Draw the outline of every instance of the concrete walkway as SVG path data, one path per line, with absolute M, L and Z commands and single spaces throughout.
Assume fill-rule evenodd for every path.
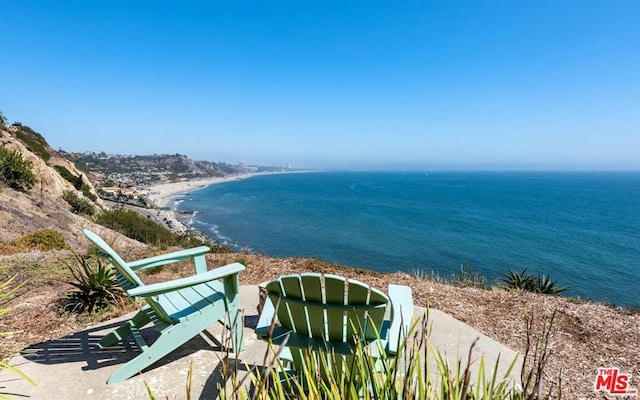
M 149 399 L 145 382 L 151 387 L 155 397 L 159 399 L 186 399 L 185 387 L 190 364 L 193 369 L 191 400 L 216 398 L 222 375 L 222 347 L 218 341 L 223 330 L 218 323 L 212 326 L 209 331 L 196 337 L 140 375 L 118 384 L 106 385 L 106 379 L 120 366 L 140 352 L 133 342 L 107 350 L 96 350 L 94 345 L 107 333 L 120 325 L 126 316 L 62 338 L 32 346 L 28 355 L 15 357 L 8 363 L 18 368 L 37 383 L 33 386 L 7 370 L 0 373 L 0 393 L 7 393 L 19 399 Z M 432 309 L 428 312 L 431 329 L 430 340 L 436 350 L 447 357 L 449 364 L 453 370 L 459 357 L 466 363 L 470 346 L 477 339 L 472 356 L 473 365 L 477 366 L 480 357 L 484 355 L 487 373 L 491 371 L 500 354 L 500 376 L 504 376 L 508 364 L 516 357 L 516 353 L 461 322 L 440 311 Z M 267 349 L 266 343 L 257 339 L 253 331 L 258 319 L 256 308 L 259 301 L 258 286 L 241 286 L 241 302 L 245 315 L 245 350 L 240 353 L 237 362 L 241 376 L 254 366 L 262 366 Z M 415 318 L 422 318 L 426 312 L 424 308 L 416 307 Z M 519 377 L 519 369 L 514 373 Z

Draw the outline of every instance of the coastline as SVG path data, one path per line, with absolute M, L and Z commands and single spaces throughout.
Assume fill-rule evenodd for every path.
M 262 174 L 256 173 L 246 173 L 240 174 L 209 178 L 167 183 L 145 187 L 143 193 L 144 196 L 154 204 L 157 208 L 167 207 L 174 196 L 187 194 L 195 190 L 201 189 L 211 185 L 237 180 L 250 178 Z
M 599 175 L 548 174 L 450 173 L 414 174 L 368 172 L 364 173 L 338 172 L 298 176 L 285 175 L 241 181 L 172 199 L 176 217 L 187 227 L 187 232 L 200 230 L 207 238 L 229 245 L 234 252 L 250 252 L 285 257 L 315 255 L 324 260 L 377 271 L 416 270 L 443 276 L 460 272 L 459 265 L 467 261 L 471 271 L 483 272 L 488 282 L 499 281 L 508 270 L 545 273 L 571 289 L 564 295 L 638 308 L 637 298 L 628 283 L 638 276 L 633 257 L 637 252 L 632 234 L 633 225 L 619 220 L 620 211 L 629 216 L 638 215 L 632 195 L 636 187 L 632 176 L 615 176 L 605 179 Z M 408 214 L 398 206 L 398 195 L 408 196 L 408 210 L 415 204 L 425 204 L 418 214 Z M 458 203 L 463 187 L 466 198 L 474 200 L 474 192 L 495 200 Z M 367 213 L 363 226 L 351 222 L 361 211 Z M 618 193 L 630 194 L 623 201 L 611 195 L 615 187 Z M 211 204 L 209 190 L 215 191 L 220 198 Z M 598 204 L 585 202 L 599 193 Z M 274 194 L 267 196 L 251 196 L 254 191 Z M 487 223 L 486 216 L 494 216 L 501 221 Z M 574 205 L 586 205 L 584 210 L 573 212 Z M 532 207 L 522 207 L 524 197 Z M 327 223 L 314 223 L 308 216 Z M 437 192 L 436 201 L 428 197 Z M 420 218 L 405 219 L 406 214 Z M 339 193 L 334 199 L 326 194 Z M 541 196 L 551 188 L 550 196 Z M 191 202 L 191 197 L 205 201 Z M 382 191 L 383 184 L 392 189 Z M 333 228 L 327 222 L 338 222 Z M 315 240 L 297 240 L 309 237 Z
M 223 177 L 216 177 L 167 183 L 149 186 L 144 188 L 141 193 L 155 208 L 153 215 L 146 214 L 156 219 L 156 221 L 174 233 L 185 233 L 190 229 L 189 224 L 185 223 L 184 217 L 179 215 L 173 201 L 176 196 L 185 195 L 212 185 L 238 180 L 246 179 L 258 176 L 274 174 L 288 173 L 290 172 L 256 172 L 254 173 L 245 173 L 228 175 Z

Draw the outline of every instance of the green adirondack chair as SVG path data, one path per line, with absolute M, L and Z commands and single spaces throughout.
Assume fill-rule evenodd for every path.
M 256 330 L 257 337 L 277 345 L 286 343 L 280 358 L 291 363 L 294 370 L 303 371 L 306 349 L 324 352 L 333 355 L 343 355 L 343 360 L 347 360 L 353 350 L 355 341 L 362 340 L 371 344 L 369 348 L 375 353 L 380 349 L 390 355 L 396 355 L 401 340 L 408 332 L 413 316 L 413 301 L 410 287 L 400 285 L 389 285 L 389 296 L 376 289 L 356 280 L 348 280 L 340 276 L 327 274 L 303 273 L 282 276 L 266 284 L 267 297 Z M 390 320 L 384 320 L 386 309 L 390 305 Z M 344 363 L 337 363 L 338 369 Z
M 234 263 L 207 271 L 205 254 L 210 249 L 205 246 L 185 250 L 131 262 L 126 262 L 99 236 L 88 230 L 83 230 L 85 236 L 98 247 L 100 253 L 111 261 L 119 283 L 128 295 L 137 299 L 144 299 L 147 303 L 133 318 L 103 338 L 96 347 L 101 348 L 112 346 L 132 335 L 142 352 L 112 374 L 107 383 L 121 382 L 140 372 L 200 333 L 217 320 L 230 328 L 231 347 L 236 353 L 243 349 L 242 324 L 241 315 L 239 311 L 239 282 L 238 273 L 246 268 L 242 264 Z M 193 260 L 196 275 L 171 281 L 145 285 L 136 274 L 137 270 L 164 265 L 185 260 Z M 139 331 L 150 322 L 159 333 L 159 337 L 151 344 L 146 343 Z

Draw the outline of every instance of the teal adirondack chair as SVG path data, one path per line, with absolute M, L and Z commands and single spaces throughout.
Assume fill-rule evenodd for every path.
M 389 285 L 389 296 L 376 289 L 356 280 L 348 280 L 337 275 L 310 273 L 283 275 L 266 285 L 267 297 L 256 330 L 257 337 L 277 345 L 286 344 L 280 359 L 291 363 L 294 370 L 303 371 L 306 349 L 324 352 L 333 355 L 343 355 L 343 360 L 347 360 L 352 351 L 356 340 L 362 340 L 371 344 L 369 348 L 375 353 L 380 349 L 390 355 L 396 355 L 401 340 L 408 332 L 413 316 L 413 303 L 411 289 L 407 286 Z M 390 305 L 390 320 L 384 320 L 386 307 Z M 341 368 L 341 362 L 336 367 Z
M 210 249 L 205 246 L 185 250 L 131 262 L 126 262 L 99 236 L 88 230 L 83 230 L 85 236 L 98 247 L 100 253 L 111 261 L 111 266 L 115 268 L 117 280 L 126 293 L 133 298 L 146 300 L 146 304 L 133 318 L 103 338 L 96 347 L 101 348 L 112 346 L 132 335 L 142 352 L 112 374 L 107 383 L 121 382 L 140 372 L 200 333 L 217 320 L 230 328 L 231 347 L 236 353 L 243 349 L 242 324 L 241 315 L 239 311 L 239 282 L 238 273 L 246 268 L 241 264 L 234 263 L 207 271 L 205 255 Z M 193 260 L 196 275 L 171 281 L 145 285 L 134 272 L 146 268 L 155 267 L 186 260 Z M 143 327 L 151 322 L 160 335 L 151 345 L 147 343 L 139 332 Z

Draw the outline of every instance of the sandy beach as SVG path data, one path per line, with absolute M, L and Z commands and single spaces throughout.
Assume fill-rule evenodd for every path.
M 313 171 L 288 171 L 284 172 L 265 172 L 234 174 L 222 177 L 216 177 L 175 182 L 149 186 L 140 191 L 140 195 L 144 196 L 152 206 L 157 208 L 151 213 L 144 213 L 154 218 L 173 232 L 185 233 L 189 228 L 189 222 L 185 223 L 185 219 L 179 216 L 173 208 L 171 202 L 173 198 L 180 195 L 184 195 L 211 185 L 232 181 L 250 178 L 256 176 L 288 173 L 305 173 Z
M 212 185 L 241 179 L 245 179 L 262 174 L 258 173 L 246 173 L 242 174 L 236 174 L 223 177 L 217 177 L 168 183 L 146 187 L 141 193 L 144 196 L 158 209 L 154 216 L 161 223 L 174 232 L 186 232 L 188 228 L 185 224 L 182 219 L 178 217 L 174 209 L 168 208 L 173 197 L 180 195 L 187 194 L 193 191 Z
M 245 179 L 260 174 L 248 173 L 243 174 L 231 175 L 223 177 L 217 177 L 168 183 L 158 185 L 150 186 L 144 189 L 143 193 L 146 198 L 154 203 L 158 207 L 166 207 L 173 196 L 184 194 L 215 184 L 241 179 Z

